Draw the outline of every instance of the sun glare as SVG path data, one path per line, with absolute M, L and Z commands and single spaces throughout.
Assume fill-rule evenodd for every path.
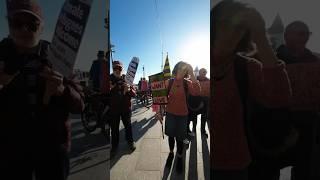
M 197 34 L 199 35 L 194 35 L 190 38 L 185 41 L 185 43 L 181 45 L 181 50 L 180 48 L 179 56 L 182 60 L 187 62 L 191 64 L 195 69 L 196 65 L 199 69 L 202 68 L 206 68 L 209 72 L 210 70 L 210 37 L 207 37 L 201 34 Z

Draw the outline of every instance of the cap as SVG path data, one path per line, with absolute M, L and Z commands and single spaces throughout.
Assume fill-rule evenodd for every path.
M 123 64 L 119 61 L 114 61 L 113 64 L 113 68 L 118 66 L 122 68 L 123 66 Z
M 41 8 L 36 0 L 6 0 L 7 4 L 7 12 L 9 17 L 15 14 L 20 13 L 28 13 L 34 16 L 40 20 L 44 19 L 43 18 Z

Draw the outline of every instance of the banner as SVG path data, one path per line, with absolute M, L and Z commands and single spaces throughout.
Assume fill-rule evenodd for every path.
M 125 77 L 126 82 L 131 85 L 133 85 L 133 83 L 135 76 L 138 66 L 139 62 L 139 58 L 135 57 L 133 57 L 128 67 L 127 73 Z
M 89 17 L 92 0 L 66 0 L 63 6 L 58 19 L 56 26 L 54 35 L 50 45 L 49 51 L 48 58 L 53 64 L 53 68 L 64 75 L 68 77 L 72 74 L 77 55 L 81 42 L 87 23 Z
M 299 110 L 320 110 L 320 63 L 296 63 L 294 64 L 287 64 L 286 67 L 291 84 L 292 90 L 293 95 L 291 105 L 292 109 Z
M 167 89 L 165 83 L 164 73 L 162 72 L 157 74 L 149 76 L 149 80 L 151 83 L 151 87 L 153 102 L 153 104 L 158 105 L 164 105 L 168 103 L 167 93 Z

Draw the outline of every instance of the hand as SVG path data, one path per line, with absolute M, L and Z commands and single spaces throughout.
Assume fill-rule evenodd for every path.
M 45 68 L 40 74 L 41 77 L 45 78 L 46 82 L 46 85 L 44 99 L 44 103 L 46 104 L 48 103 L 51 96 L 61 96 L 63 93 L 65 88 L 63 84 L 63 75 L 62 75 L 58 72 L 52 70 L 48 68 Z
M 126 94 L 129 90 L 130 92 L 130 85 L 126 83 L 124 85 L 124 94 Z

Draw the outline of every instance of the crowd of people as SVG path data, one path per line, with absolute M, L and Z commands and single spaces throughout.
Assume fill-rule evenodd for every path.
M 218 180 L 280 180 L 280 169 L 291 166 L 291 180 L 315 180 L 320 178 L 318 169 L 319 165 L 315 159 L 319 153 L 318 147 L 319 131 L 319 120 L 318 109 L 320 101 L 315 102 L 319 97 L 320 93 L 303 93 L 309 91 L 304 86 L 309 82 L 319 82 L 319 76 L 313 76 L 308 72 L 319 63 L 319 57 L 305 47 L 311 34 L 307 24 L 301 21 L 295 21 L 286 26 L 283 36 L 285 43 L 276 49 L 272 49 L 268 39 L 264 20 L 259 12 L 250 5 L 233 0 L 223 0 L 211 9 L 211 64 L 213 71 L 212 77 L 211 128 L 212 132 L 211 157 L 212 178 Z M 296 73 L 304 76 L 299 80 L 294 78 Z
M 166 81 L 166 85 L 168 92 L 168 97 L 169 101 L 165 108 L 166 114 L 165 132 L 169 138 L 169 143 L 170 153 L 167 162 L 167 167 L 170 167 L 174 156 L 173 152 L 175 140 L 177 144 L 177 155 L 178 159 L 177 168 L 177 172 L 182 172 L 182 154 L 184 146 L 182 141 L 187 140 L 187 144 L 193 135 L 195 136 L 197 120 L 197 115 L 201 113 L 201 131 L 207 138 L 208 135 L 205 129 L 208 116 L 208 107 L 210 87 L 210 81 L 206 76 L 206 69 L 200 69 L 199 75 L 196 79 L 192 67 L 188 63 L 180 61 L 173 69 L 173 78 Z M 112 149 L 111 147 L 110 157 L 112 158 L 117 154 L 119 141 L 119 124 L 121 119 L 124 126 L 126 137 L 130 150 L 133 151 L 136 149 L 133 137 L 133 133 L 131 123 L 131 117 L 132 113 L 131 104 L 131 98 L 137 96 L 138 93 L 144 105 L 149 98 L 143 98 L 143 96 L 149 96 L 151 91 L 149 82 L 144 77 L 139 81 L 137 89 L 132 85 L 125 81 L 125 76 L 122 72 L 123 68 L 122 62 L 118 61 L 113 61 L 112 66 L 113 72 L 110 76 L 110 93 L 105 95 L 110 97 L 108 119 L 111 129 Z M 99 91 L 101 82 L 101 78 L 94 79 L 97 77 L 101 77 L 101 67 L 94 70 L 98 63 L 99 58 L 93 62 L 91 69 L 92 88 Z M 190 122 L 193 122 L 193 128 L 192 132 L 189 130 Z M 103 53 L 98 52 L 98 56 Z M 100 65 L 104 65 L 104 63 L 99 63 Z M 175 105 L 179 102 L 179 106 Z

